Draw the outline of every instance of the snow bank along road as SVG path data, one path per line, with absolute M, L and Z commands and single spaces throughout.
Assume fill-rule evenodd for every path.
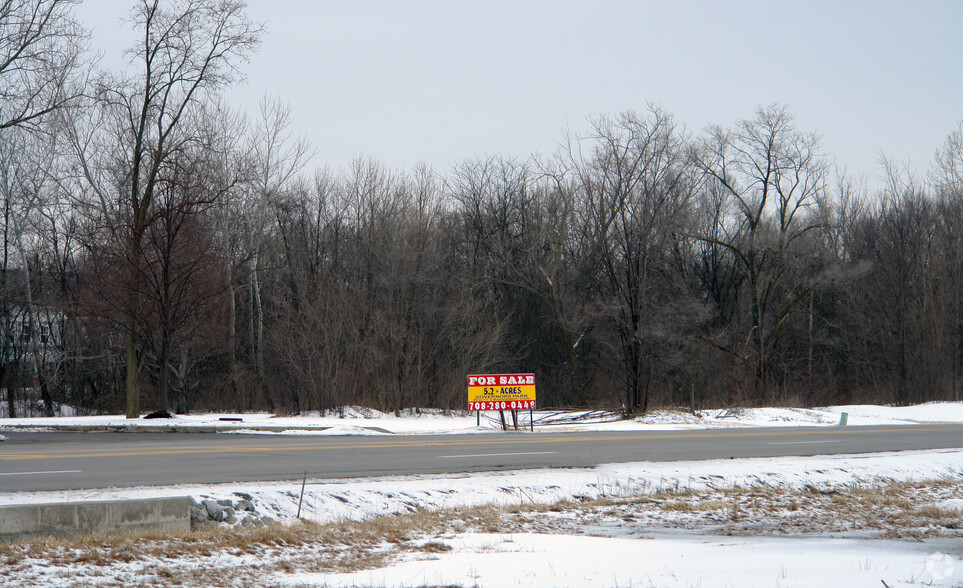
M 0 492 L 71 490 L 152 485 L 201 484 L 247 481 L 292 480 L 306 473 L 313 478 L 335 478 L 408 474 L 430 474 L 552 467 L 592 467 L 605 463 L 846 454 L 909 450 L 963 448 L 963 424 L 742 429 L 628 432 L 514 433 L 490 435 L 301 437 L 254 435 L 8 432 L 9 440 L 0 446 Z

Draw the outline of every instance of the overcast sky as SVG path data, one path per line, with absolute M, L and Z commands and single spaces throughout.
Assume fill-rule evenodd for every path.
M 925 173 L 933 153 L 963 118 L 963 1 L 706 1 L 424 0 L 249 0 L 249 16 L 267 25 L 261 51 L 244 67 L 248 80 L 230 92 L 234 104 L 256 115 L 258 99 L 267 94 L 290 105 L 299 131 L 318 147 L 318 162 L 339 170 L 359 155 L 373 157 L 396 169 L 426 162 L 440 172 L 470 156 L 501 155 L 523 158 L 555 151 L 565 129 L 584 130 L 587 118 L 660 104 L 695 134 L 709 124 L 729 125 L 752 115 L 757 106 L 778 102 L 789 107 L 800 129 L 821 134 L 826 154 L 878 186 L 880 153 Z M 118 20 L 134 3 L 130 0 L 85 0 L 78 14 L 94 31 L 93 44 L 105 51 L 103 66 L 118 67 L 131 35 L 120 30 Z

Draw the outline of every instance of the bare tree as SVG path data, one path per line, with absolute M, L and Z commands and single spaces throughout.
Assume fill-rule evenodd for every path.
M 280 101 L 263 97 L 260 103 L 260 117 L 253 129 L 250 149 L 253 172 L 251 180 L 252 197 L 245 215 L 254 226 L 248 233 L 250 257 L 247 275 L 251 303 L 250 314 L 250 344 L 259 386 L 263 384 L 265 378 L 264 357 L 264 315 L 261 292 L 260 257 L 261 241 L 270 222 L 269 217 L 270 207 L 298 176 L 313 156 L 315 151 L 306 138 L 292 136 L 292 115 L 289 107 Z
M 25 345 L 32 364 L 33 379 L 39 388 L 45 411 L 53 414 L 53 392 L 61 375 L 65 315 L 61 304 L 66 300 L 66 265 L 74 249 L 73 238 L 70 234 L 71 211 L 60 196 L 60 188 L 56 180 L 64 165 L 60 133 L 55 125 L 49 125 L 46 133 L 37 133 L 23 127 L 0 129 L 0 194 L 3 200 L 3 231 L 5 252 L 10 245 L 19 254 L 13 267 L 8 266 L 10 259 L 5 255 L 2 276 L 4 296 L 2 310 L 4 316 L 9 317 L 9 294 L 16 290 L 17 304 L 23 315 L 22 331 L 16 339 Z M 56 284 L 50 281 L 49 277 L 56 277 Z M 8 320 L 3 320 L 4 327 L 9 327 Z M 12 336 L 4 340 L 11 344 Z M 53 353 L 55 342 L 59 348 Z
M 594 342 L 598 339 L 593 313 L 588 310 L 594 300 L 598 300 L 600 292 L 599 284 L 605 281 L 592 234 L 583 223 L 585 203 L 577 181 L 564 165 L 544 168 L 546 181 L 536 188 L 536 197 L 540 203 L 537 226 L 532 238 L 535 267 L 525 266 L 533 291 L 543 299 L 552 320 L 552 333 L 559 333 L 540 342 L 540 347 L 552 347 L 549 343 L 557 341 L 555 348 L 558 358 L 547 375 L 556 374 L 551 383 L 556 390 L 554 401 L 566 404 L 586 404 L 595 401 L 586 396 L 594 375 L 592 363 L 597 359 Z
M 135 283 L 143 270 L 145 237 L 161 171 L 174 154 L 182 152 L 195 137 L 190 124 L 190 111 L 241 76 L 236 62 L 245 59 L 259 46 L 261 27 L 247 19 L 243 0 L 227 0 L 212 2 L 201 0 L 139 0 L 128 21 L 141 35 L 141 41 L 127 52 L 132 64 L 137 66 L 132 76 L 106 79 L 100 84 L 99 103 L 107 121 L 113 124 L 115 184 L 106 185 L 99 182 L 88 160 L 83 168 L 101 205 L 102 213 L 113 239 L 125 248 L 130 282 Z M 138 418 L 140 410 L 140 384 L 145 348 L 134 317 L 141 304 L 136 288 L 129 288 L 126 354 L 127 418 Z M 78 136 L 74 141 L 81 156 L 91 142 Z
M 849 336 L 854 339 L 859 361 L 866 365 L 863 389 L 885 402 L 906 403 L 932 399 L 932 391 L 940 388 L 939 380 L 948 375 L 941 364 L 945 355 L 940 348 L 944 342 L 943 321 L 939 311 L 941 283 L 938 273 L 934 248 L 938 237 L 934 221 L 935 207 L 920 179 L 891 162 L 886 162 L 887 183 L 881 192 L 879 201 L 861 220 L 855 232 L 852 250 L 855 258 L 867 262 L 868 269 L 851 295 L 857 299 L 851 305 L 852 317 L 849 321 Z
M 158 378 L 157 410 L 167 412 L 169 404 L 170 374 L 174 357 L 200 335 L 218 331 L 218 316 L 223 308 L 224 280 L 219 274 L 224 267 L 215 249 L 213 234 L 207 221 L 210 208 L 216 203 L 218 194 L 209 189 L 209 175 L 201 173 L 196 163 L 176 160 L 167 165 L 161 178 L 145 236 L 143 272 L 138 295 L 143 305 L 137 317 L 144 340 L 157 360 Z M 178 409 L 182 413 L 187 409 L 184 398 L 179 398 Z M 179 373 L 182 381 L 187 374 Z
M 199 138 L 193 157 L 198 157 L 207 176 L 208 188 L 216 197 L 216 206 L 209 213 L 215 220 L 219 254 L 224 266 L 223 271 L 215 272 L 225 280 L 224 287 L 227 294 L 227 336 L 226 340 L 228 377 L 226 387 L 237 410 L 251 409 L 251 405 L 244 400 L 240 385 L 239 363 L 237 357 L 237 300 L 236 291 L 251 257 L 248 245 L 253 239 L 249 232 L 261 229 L 252 219 L 249 200 L 251 176 L 248 140 L 248 119 L 231 108 L 222 100 L 215 100 L 202 105 L 197 117 Z
M 625 380 L 624 411 L 628 414 L 646 411 L 656 352 L 665 343 L 664 336 L 675 330 L 666 321 L 678 312 L 661 312 L 672 307 L 671 293 L 675 287 L 668 262 L 676 236 L 685 233 L 685 217 L 694 189 L 694 179 L 686 153 L 686 140 L 669 115 L 658 107 L 651 106 L 646 114 L 627 112 L 614 119 L 595 120 L 593 132 L 569 149 L 568 157 L 583 200 L 584 224 L 602 264 L 613 303 L 612 314 L 618 335 Z
M 946 318 L 950 339 L 949 345 L 952 353 L 951 368 L 951 397 L 958 402 L 963 394 L 963 121 L 948 137 L 943 146 L 937 151 L 930 176 L 936 193 L 938 209 L 937 237 L 940 241 L 940 249 L 943 253 L 942 260 L 945 273 L 947 305 Z
M 87 33 L 75 20 L 72 9 L 80 0 L 0 0 L 0 129 L 21 126 L 37 129 L 41 128 L 44 119 L 76 98 L 83 92 L 83 84 L 72 84 L 72 76 L 81 69 L 81 61 L 86 52 Z
M 748 359 L 754 367 L 756 388 L 765 401 L 773 384 L 770 363 L 787 318 L 809 292 L 809 285 L 793 273 L 793 249 L 798 240 L 817 226 L 808 214 L 825 188 L 826 164 L 819 152 L 820 143 L 817 135 L 797 132 L 791 115 L 784 107 L 770 106 L 758 110 L 754 118 L 742 121 L 731 131 L 716 127 L 711 129 L 695 153 L 695 160 L 708 179 L 707 185 L 718 187 L 732 199 L 738 229 L 723 235 L 704 234 L 700 238 L 731 251 L 745 280 L 748 300 L 748 330 L 743 333 L 744 343 L 734 342 L 731 348 L 739 356 Z
M 963 197 L 963 122 L 960 122 L 957 128 L 950 133 L 943 145 L 936 152 L 931 173 L 932 181 L 939 190 L 952 193 L 957 196 Z
M 87 33 L 75 20 L 72 9 L 78 0 L 0 0 L 0 132 L 3 136 L 4 237 L 13 237 L 21 256 L 20 268 L 28 274 L 27 284 L 29 297 L 29 274 L 24 245 L 27 215 L 33 210 L 39 197 L 27 184 L 43 183 L 43 170 L 37 167 L 25 177 L 23 171 L 31 165 L 24 165 L 25 152 L 12 148 L 37 145 L 24 132 L 54 133 L 49 123 L 52 115 L 67 105 L 83 92 L 84 57 L 86 53 Z M 25 324 L 33 329 L 37 322 L 36 310 L 31 299 L 24 308 L 29 315 Z M 47 411 L 52 409 L 46 379 L 39 373 Z M 11 242 L 4 240 L 3 291 L 7 294 L 7 261 L 6 248 Z M 32 356 L 34 363 L 38 363 L 39 351 L 34 344 Z M 35 369 L 43 371 L 44 365 L 38 365 Z

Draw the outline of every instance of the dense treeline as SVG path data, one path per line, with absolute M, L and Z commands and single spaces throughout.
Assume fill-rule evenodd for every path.
M 777 105 L 764 107 L 732 128 L 712 127 L 694 135 L 659 106 L 599 118 L 552 157 L 477 157 L 444 170 L 391 170 L 373 160 L 359 159 L 346 170 L 314 169 L 312 146 L 297 136 L 287 108 L 268 98 L 250 119 L 224 105 L 219 92 L 237 78 L 236 64 L 257 48 L 261 28 L 246 20 L 242 1 L 137 1 L 130 24 L 146 34 L 131 51 L 131 72 L 101 73 L 84 61 L 84 35 L 65 0 L 20 0 L 0 14 L 0 75 L 7 87 L 0 119 L 0 188 L 3 198 L 0 286 L 0 384 L 6 415 L 52 410 L 59 402 L 89 410 L 231 410 L 327 411 L 355 403 L 389 411 L 412 407 L 463 408 L 467 373 L 535 371 L 541 406 L 602 406 L 637 413 L 655 406 L 867 402 L 909 403 L 960 398 L 963 369 L 963 124 L 936 151 L 929 175 L 919 178 L 888 161 L 885 186 L 872 190 L 834 170 L 816 135 L 797 129 L 789 111 Z M 24 36 L 31 12 L 50 15 Z

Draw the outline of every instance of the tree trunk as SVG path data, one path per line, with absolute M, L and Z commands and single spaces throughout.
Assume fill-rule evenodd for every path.
M 17 415 L 15 398 L 12 387 L 6 383 L 6 361 L 0 366 L 0 381 L 3 385 L 3 389 L 6 393 L 6 398 L 8 410 L 8 418 L 16 418 Z
M 157 410 L 161 412 L 169 412 L 169 372 L 170 336 L 166 329 L 164 329 L 158 356 L 159 372 L 158 391 Z
M 252 310 L 254 321 L 254 337 L 253 341 L 256 372 L 258 379 L 258 387 L 263 386 L 265 379 L 263 352 L 263 312 L 258 274 L 258 257 L 255 252 L 254 259 L 254 266 L 251 277 L 252 281 L 252 286 L 253 306 Z
M 137 338 L 137 319 L 140 300 L 137 288 L 140 281 L 139 266 L 142 260 L 143 253 L 142 244 L 143 235 L 146 228 L 146 222 L 143 217 L 146 212 L 142 209 L 135 211 L 135 222 L 132 232 L 132 240 L 130 252 L 131 266 L 129 272 L 130 277 L 127 313 L 126 372 L 125 390 L 126 394 L 126 419 L 136 419 L 140 417 L 140 382 L 145 353 L 143 345 Z
M 0 269 L 0 304 L 2 308 L 3 332 L 0 331 L 2 355 L 0 359 L 0 387 L 6 390 L 6 396 L 8 408 L 8 418 L 16 418 L 16 404 L 12 386 L 7 381 L 6 377 L 12 350 L 12 336 L 13 323 L 11 317 L 8 284 L 9 240 L 9 225 L 10 209 L 9 200 L 4 198 L 3 250 L 2 265 Z
M 126 348 L 127 361 L 126 366 L 126 419 L 136 419 L 140 417 L 139 398 L 139 386 L 144 354 L 143 349 L 134 336 L 134 321 L 131 317 L 128 321 L 129 331 L 127 335 Z
M 188 353 L 186 349 L 182 349 L 180 359 L 179 366 L 176 372 L 177 380 L 177 414 L 189 414 L 188 382 L 187 380 L 188 366 Z
M 229 276 L 228 291 L 228 335 L 229 365 L 231 400 L 235 407 L 239 410 L 244 410 L 251 407 L 239 397 L 240 395 L 237 370 L 236 331 L 236 296 L 234 288 Z

